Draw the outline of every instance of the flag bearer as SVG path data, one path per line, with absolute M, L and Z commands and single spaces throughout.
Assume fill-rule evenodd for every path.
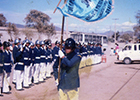
M 10 91 L 9 84 L 10 86 L 10 75 L 13 61 L 12 63 L 12 61 L 11 54 L 9 50 L 10 50 L 10 42 L 9 44 L 6 40 L 3 44 L 4 50 L 4 67 L 3 65 L 4 71 L 4 75 L 3 88 L 3 93 L 8 94 L 12 93 Z
M 78 96 L 80 84 L 79 73 L 78 75 L 79 66 L 81 59 L 81 55 L 76 53 L 75 50 L 74 52 L 76 45 L 75 47 L 75 42 L 72 38 L 68 38 L 65 43 L 65 51 L 66 55 L 65 57 L 63 53 L 60 49 L 59 52 L 59 57 L 62 58 L 61 65 L 60 79 L 59 82 L 58 86 L 59 94 L 59 99 L 62 100 L 78 100 Z

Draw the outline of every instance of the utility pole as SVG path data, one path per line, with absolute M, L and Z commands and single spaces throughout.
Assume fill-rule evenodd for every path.
M 115 20 L 115 44 L 116 42 L 116 20 L 120 20 L 118 18 L 114 18 L 111 20 Z

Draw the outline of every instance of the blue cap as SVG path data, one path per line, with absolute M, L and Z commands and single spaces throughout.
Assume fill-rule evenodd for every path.
M 36 40 L 35 44 L 38 45 L 36 44 L 40 44 L 39 40 Z
M 15 39 L 14 44 L 20 43 L 19 39 Z

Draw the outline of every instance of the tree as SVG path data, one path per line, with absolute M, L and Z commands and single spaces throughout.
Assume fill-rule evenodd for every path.
M 132 35 L 128 33 L 125 33 L 123 34 L 119 37 L 126 41 L 130 41 L 128 40 L 132 39 Z
M 0 16 L 0 26 L 4 26 L 5 28 L 6 24 L 6 20 L 7 21 L 4 15 L 1 13 Z
M 11 39 L 12 39 L 12 35 L 14 35 L 16 39 L 19 33 L 18 29 L 17 29 L 15 24 L 13 24 L 9 23 L 8 26 L 8 30 L 7 28 L 8 34 L 9 34 Z
M 117 31 L 116 35 L 116 39 L 117 41 L 120 36 L 119 31 Z M 112 36 L 112 38 L 115 38 L 115 32 Z
M 135 35 L 139 37 L 140 35 L 139 31 L 140 33 L 140 10 L 139 10 L 136 15 L 137 16 L 135 16 L 137 21 L 137 25 L 133 27 L 133 28 Z
M 19 30 L 17 28 L 15 24 L 12 24 L 12 28 L 13 34 L 15 37 L 16 39 L 19 33 Z
M 55 27 L 51 22 L 51 25 L 44 27 L 44 33 L 48 36 L 48 40 L 52 35 L 56 34 Z
M 26 37 L 31 38 L 33 37 L 33 32 L 30 28 L 26 28 L 21 31 L 24 33 Z
M 38 32 L 42 34 L 43 33 L 47 34 L 48 38 L 49 37 L 55 33 L 55 29 L 53 24 L 49 25 L 49 23 L 51 18 L 46 14 L 40 11 L 35 10 L 31 10 L 29 14 L 27 15 L 25 19 L 26 25 L 26 27 L 33 28 L 34 28 L 38 30 Z
M 10 37 L 12 40 L 12 26 L 10 22 L 8 25 L 8 29 L 7 30 Z

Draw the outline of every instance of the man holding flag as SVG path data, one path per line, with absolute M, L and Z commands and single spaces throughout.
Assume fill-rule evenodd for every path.
M 76 53 L 75 50 L 76 46 L 75 42 L 72 38 L 68 38 L 65 43 L 65 49 L 66 57 L 64 54 L 60 49 L 59 52 L 59 57 L 62 59 L 61 64 L 61 70 L 60 75 L 61 75 L 58 83 L 59 97 L 60 100 L 78 100 L 79 94 L 78 96 L 79 92 L 80 82 L 78 70 L 79 70 L 79 66 L 81 59 L 81 55 Z

